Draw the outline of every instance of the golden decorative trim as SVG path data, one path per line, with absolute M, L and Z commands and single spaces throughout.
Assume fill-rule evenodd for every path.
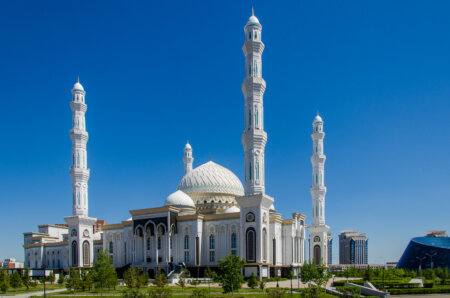
M 284 222 L 279 218 L 275 217 L 271 217 L 269 221 L 271 223 L 275 222 L 280 223 Z
M 58 237 L 54 237 L 41 235 L 42 236 L 33 236 L 28 239 L 34 240 L 47 239 L 54 239 L 58 240 L 59 239 Z
M 35 243 L 31 244 L 23 245 L 24 248 L 39 247 L 46 246 L 44 247 L 61 246 L 68 245 L 68 242 L 66 241 L 61 241 L 63 242 L 46 243 Z
M 185 215 L 177 216 L 177 221 L 196 220 L 202 220 L 204 219 L 204 215 L 198 214 L 193 214 L 191 215 Z
M 294 218 L 298 218 L 304 220 L 306 219 L 306 215 L 298 213 L 292 213 L 292 215 Z
M 286 220 L 282 220 L 282 224 L 295 224 L 295 219 L 284 219 Z
M 68 227 L 66 226 L 60 225 L 56 225 L 47 224 L 43 225 L 38 225 L 38 228 L 49 227 L 63 228 L 68 229 Z
M 32 232 L 26 232 L 22 234 L 27 235 L 34 235 L 32 234 L 40 235 L 44 235 L 48 236 L 48 234 L 46 233 Z
M 149 208 L 145 209 L 131 210 L 129 211 L 131 215 L 142 215 L 156 213 L 173 211 L 171 212 L 177 212 L 177 214 L 180 210 L 179 209 L 172 206 L 162 206 L 164 207 Z
M 121 223 L 119 224 L 112 224 L 104 225 L 102 228 L 102 230 L 106 230 L 117 229 L 122 228 L 125 226 Z
M 97 244 L 103 244 L 103 240 L 94 240 L 94 245 Z
M 240 212 L 235 212 L 237 213 L 233 213 L 215 214 L 205 214 L 204 216 L 204 220 L 206 221 L 211 220 L 226 219 L 235 218 L 239 218 L 240 216 Z

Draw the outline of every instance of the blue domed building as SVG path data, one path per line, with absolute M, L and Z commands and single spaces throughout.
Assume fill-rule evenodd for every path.
M 423 237 L 416 237 L 411 240 L 404 252 L 398 263 L 397 268 L 412 269 L 416 270 L 420 268 L 424 269 L 433 267 L 434 268 L 439 267 L 443 268 L 446 267 L 450 267 L 450 237 L 446 236 L 445 231 L 432 231 L 427 233 L 427 235 Z

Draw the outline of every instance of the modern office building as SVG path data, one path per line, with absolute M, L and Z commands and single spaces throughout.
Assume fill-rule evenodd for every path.
M 330 232 L 328 232 L 328 265 L 331 265 L 332 263 L 332 245 L 333 241 L 332 241 L 333 239 Z
M 368 264 L 368 239 L 366 235 L 353 230 L 343 230 L 339 236 L 339 264 Z
M 397 268 L 416 269 L 421 269 L 441 267 L 441 268 L 450 267 L 450 237 L 443 231 L 430 231 L 423 237 L 416 237 L 410 240 L 408 245 L 400 259 L 397 265 Z

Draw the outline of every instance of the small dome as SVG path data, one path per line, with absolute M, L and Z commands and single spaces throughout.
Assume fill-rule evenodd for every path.
M 164 205 L 166 206 L 170 205 L 173 206 L 190 207 L 195 208 L 195 205 L 193 201 L 188 195 L 183 192 L 179 190 L 177 190 L 177 191 L 168 196 L 166 200 Z
M 320 115 L 318 113 L 317 116 L 315 118 L 313 123 L 323 122 L 323 121 Z
M 192 148 L 190 144 L 188 143 L 190 142 L 187 142 L 184 149 L 187 150 L 192 150 Z
M 73 87 L 73 90 L 79 90 L 84 91 L 84 89 L 82 85 L 78 82 L 76 82 Z
M 227 213 L 233 213 L 240 212 L 240 208 L 237 207 L 237 206 L 233 206 L 229 208 L 223 213 L 229 214 Z
M 247 24 L 247 25 L 254 24 L 260 24 L 258 18 L 253 15 L 248 19 Z

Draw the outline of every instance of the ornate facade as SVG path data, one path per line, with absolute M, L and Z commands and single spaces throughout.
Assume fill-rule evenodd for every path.
M 244 27 L 245 41 L 242 49 L 245 56 L 245 78 L 242 84 L 244 99 L 245 126 L 241 138 L 244 150 L 245 187 L 237 176 L 228 169 L 212 161 L 205 163 L 194 168 L 194 156 L 192 146 L 186 143 L 183 156 L 184 174 L 179 183 L 178 189 L 167 197 L 163 206 L 130 211 L 132 217 L 119 223 L 100 225 L 96 219 L 88 217 L 88 199 L 87 184 L 90 172 L 87 166 L 87 154 L 86 145 L 88 138 L 84 117 L 87 107 L 85 103 L 85 91 L 79 82 L 75 83 L 72 93 L 73 128 L 70 132 L 72 143 L 73 164 L 70 171 L 73 184 L 73 215 L 65 218 L 66 225 L 52 225 L 39 226 L 39 233 L 24 233 L 25 267 L 39 268 L 43 265 L 48 268 L 91 267 L 99 250 L 106 250 L 112 257 L 116 268 L 135 266 L 151 273 L 161 270 L 169 273 L 181 266 L 187 267 L 194 274 L 206 267 L 216 267 L 220 258 L 229 254 L 238 255 L 246 259 L 244 271 L 246 277 L 252 273 L 262 277 L 277 275 L 292 268 L 295 272 L 305 261 L 305 235 L 306 231 L 305 216 L 300 213 L 293 213 L 291 219 L 284 219 L 276 212 L 273 198 L 265 193 L 265 183 L 264 150 L 268 135 L 264 130 L 264 118 L 263 99 L 266 83 L 262 77 L 262 55 L 264 48 L 262 41 L 262 27 L 258 19 L 252 14 Z M 314 175 L 318 177 L 311 190 L 313 197 L 313 226 L 309 228 L 315 236 L 318 232 L 327 234 L 327 230 L 317 232 L 316 226 L 325 225 L 323 173 L 324 154 L 317 150 L 312 157 Z M 320 127 L 320 131 L 313 131 L 314 146 L 323 150 L 322 122 L 315 118 L 314 129 Z M 326 255 L 324 246 L 321 251 L 321 256 Z

